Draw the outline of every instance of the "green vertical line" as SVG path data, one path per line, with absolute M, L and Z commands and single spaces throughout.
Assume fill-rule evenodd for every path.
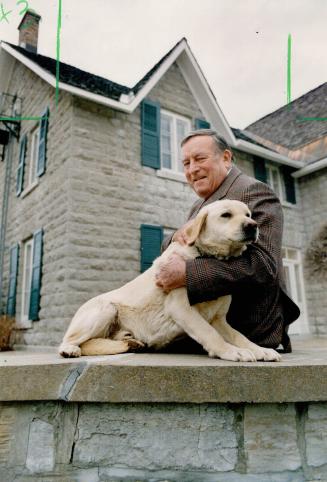
M 62 4 L 62 0 L 58 0 L 58 14 L 57 29 L 57 33 L 56 54 L 56 102 L 56 106 L 58 106 L 59 98 L 59 84 L 60 64 L 60 40 L 61 22 Z
M 287 104 L 289 105 L 291 102 L 291 34 L 289 34 L 288 37 L 288 45 L 287 64 Z

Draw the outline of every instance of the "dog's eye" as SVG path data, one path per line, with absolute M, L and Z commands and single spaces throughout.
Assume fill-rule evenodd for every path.
M 232 216 L 232 214 L 230 212 L 226 212 L 222 214 L 221 213 L 221 217 L 226 218 L 231 218 Z
M 250 217 L 252 216 L 248 213 L 247 212 L 246 217 Z

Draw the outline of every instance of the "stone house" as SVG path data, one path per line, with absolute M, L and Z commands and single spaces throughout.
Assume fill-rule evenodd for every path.
M 315 171 L 316 184 L 302 174 L 308 167 L 303 159 L 294 158 L 248 133 L 229 126 L 186 40 L 182 39 L 132 89 L 109 80 L 60 62 L 59 99 L 56 95 L 56 60 L 39 54 L 37 50 L 38 15 L 27 12 L 30 27 L 20 31 L 19 47 L 2 41 L 0 47 L 0 141 L 3 146 L 3 158 L 0 164 L 1 227 L 0 272 L 0 293 L 1 311 L 16 316 L 16 342 L 23 344 L 58 344 L 73 314 L 82 303 L 94 295 L 113 289 L 128 281 L 147 268 L 158 254 L 163 236 L 182 225 L 195 198 L 184 179 L 180 160 L 179 141 L 189 129 L 209 125 L 221 133 L 232 146 L 236 164 L 245 172 L 271 184 L 281 198 L 285 217 L 284 248 L 284 263 L 291 293 L 302 309 L 301 318 L 291 327 L 294 333 L 323 330 L 326 323 L 310 290 L 310 279 L 302 275 L 302 259 L 314 228 L 303 221 L 303 203 L 321 180 L 322 170 Z
M 319 334 L 327 334 L 327 303 L 326 299 L 327 285 L 327 219 L 326 215 L 327 201 L 327 82 L 303 95 L 289 104 L 262 118 L 247 127 L 254 139 L 295 161 L 303 162 L 304 166 L 293 174 L 298 187 L 300 208 L 302 213 L 302 224 L 301 249 L 304 261 L 304 271 L 305 291 L 308 319 L 313 332 Z

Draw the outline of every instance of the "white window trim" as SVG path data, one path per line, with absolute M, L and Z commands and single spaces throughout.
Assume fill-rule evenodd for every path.
M 36 174 L 37 168 L 38 146 L 39 146 L 40 124 L 38 123 L 33 126 L 30 132 L 31 143 L 30 154 L 29 160 L 30 160 L 28 179 L 28 187 L 33 184 L 37 178 Z
M 30 238 L 23 243 L 23 272 L 21 304 L 20 305 L 20 315 L 19 319 L 16 324 L 17 328 L 23 329 L 32 327 L 32 322 L 23 312 L 24 310 L 25 300 L 26 282 L 27 284 L 26 275 L 26 268 L 27 258 L 26 254 L 27 250 L 27 246 L 31 246 L 30 272 L 30 276 L 32 276 L 33 263 L 34 243 L 34 239 Z
M 276 165 L 270 163 L 266 161 L 265 166 L 266 164 L 267 176 L 267 181 L 269 186 L 274 190 L 273 186 L 269 183 L 270 177 L 270 172 L 274 170 L 275 171 L 277 172 L 278 184 L 280 193 L 273 192 L 279 197 L 282 206 L 294 209 L 294 208 L 298 208 L 296 203 L 294 204 L 287 201 L 285 197 L 285 188 L 284 184 L 283 177 L 280 171 L 280 167 Z M 296 189 L 296 183 L 294 179 L 295 187 Z
M 158 177 L 164 177 L 169 178 L 173 180 L 186 182 L 185 177 L 182 171 L 178 170 L 178 160 L 177 141 L 176 137 L 177 131 L 177 125 L 176 121 L 179 119 L 187 123 L 188 124 L 187 128 L 187 132 L 191 131 L 191 120 L 188 118 L 170 111 L 161 108 L 160 115 L 163 114 L 173 118 L 173 126 L 171 138 L 171 145 L 172 149 L 171 153 L 172 157 L 171 162 L 171 168 L 163 168 L 163 167 L 159 170 L 162 175 Z M 168 173 L 178 174 L 178 176 L 169 177 Z M 162 166 L 161 153 L 161 148 L 160 150 L 160 162 Z
M 299 275 L 299 282 L 301 293 L 302 298 L 301 307 L 301 313 L 300 318 L 291 324 L 289 330 L 289 334 L 306 334 L 310 333 L 308 322 L 307 310 L 306 301 L 306 296 L 304 280 L 302 264 L 302 256 L 301 251 L 297 248 L 287 246 L 283 246 L 283 249 L 295 251 L 297 255 L 296 259 L 292 259 L 287 257 L 283 257 L 283 266 L 293 266 L 298 265 L 299 269 L 298 271 Z M 297 302 L 297 300 L 294 301 Z
M 156 171 L 157 176 L 163 178 L 164 178 L 175 181 L 182 182 L 187 185 L 187 181 L 184 174 L 183 173 L 178 171 L 174 171 L 170 169 L 163 168 L 161 169 Z

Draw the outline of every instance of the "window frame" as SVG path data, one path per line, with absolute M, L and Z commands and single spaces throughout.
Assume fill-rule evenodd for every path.
M 28 189 L 32 185 L 36 183 L 38 178 L 37 173 L 38 154 L 40 137 L 40 122 L 39 122 L 33 126 L 29 133 L 30 140 L 29 167 L 28 179 L 28 183 L 26 187 Z M 34 175 L 32 174 L 34 170 Z
M 177 121 L 181 120 L 187 123 L 186 133 L 187 132 L 191 131 L 192 122 L 189 118 L 165 109 L 160 109 L 160 124 L 161 126 L 162 114 L 172 118 L 172 127 L 170 139 L 171 145 L 171 167 L 169 168 L 163 166 L 162 157 L 163 152 L 162 145 L 162 128 L 160 128 L 160 172 L 170 174 L 174 173 L 174 175 L 181 176 L 184 178 L 183 169 L 178 169 L 178 149 L 177 126 Z
M 20 308 L 20 312 L 19 319 L 17 323 L 17 328 L 29 328 L 32 326 L 32 322 L 29 318 L 29 308 L 31 293 L 31 286 L 33 267 L 34 243 L 34 237 L 30 237 L 22 243 L 22 256 L 23 260 L 22 283 L 21 295 Z M 27 252 L 28 247 L 31 247 L 29 265 L 29 267 L 27 267 Z M 27 308 L 27 314 L 23 312 L 26 303 Z M 29 269 L 29 277 L 27 280 L 27 268 Z M 26 293 L 28 293 L 28 299 L 27 304 L 26 301 Z
M 267 174 L 267 183 L 275 193 L 283 206 L 295 208 L 298 204 L 287 201 L 285 184 L 282 171 L 280 166 L 265 161 L 265 166 Z M 273 170 L 277 173 L 278 183 L 278 188 L 279 192 L 276 192 L 273 185 L 272 174 Z M 294 178 L 294 189 L 296 189 L 296 181 Z
M 288 269 L 290 274 L 289 279 L 289 286 L 286 285 L 289 290 L 289 294 L 294 301 L 299 306 L 301 313 L 299 319 L 290 325 L 289 334 L 307 334 L 310 332 L 308 322 L 305 292 L 304 278 L 303 274 L 302 259 L 301 251 L 297 248 L 286 246 L 282 246 L 282 259 L 283 269 Z M 296 256 L 290 256 L 291 253 Z M 297 296 L 294 296 L 295 292 Z M 297 277 L 296 271 L 298 273 Z

